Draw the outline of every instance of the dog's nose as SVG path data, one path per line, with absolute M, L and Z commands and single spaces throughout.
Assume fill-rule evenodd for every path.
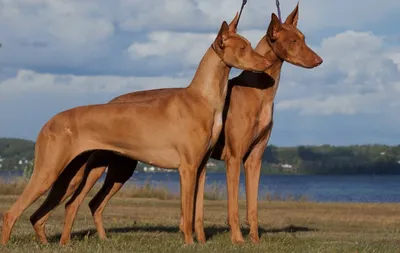
M 322 64 L 323 62 L 322 58 L 318 56 L 315 58 L 315 62 L 316 66 L 318 66 Z

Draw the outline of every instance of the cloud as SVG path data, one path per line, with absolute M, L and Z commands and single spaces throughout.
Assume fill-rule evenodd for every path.
M 1 17 L 3 34 L 11 35 L 13 39 L 22 40 L 28 43 L 56 43 L 82 46 L 89 42 L 99 42 L 113 35 L 114 27 L 111 21 L 107 18 L 89 14 L 98 6 L 95 2 L 91 2 L 50 0 L 42 0 L 30 1 L 26 0 L 4 1 L 1 2 Z
M 170 58 L 165 59 L 148 57 L 145 59 L 133 56 L 126 52 L 131 45 L 143 46 L 149 37 L 154 44 L 162 36 L 188 33 L 200 36 L 216 33 L 223 20 L 230 21 L 239 9 L 241 1 L 235 4 L 230 0 L 195 0 L 191 1 L 181 0 L 138 0 L 134 1 L 124 0 L 107 1 L 51 0 L 0 0 L 0 36 L 3 46 L 0 52 L 0 66 L 18 69 L 31 69 L 36 71 L 63 74 L 97 75 L 101 74 L 116 75 L 163 75 L 168 72 L 177 71 L 182 68 L 182 64 L 170 62 Z M 325 1 L 309 0 L 300 3 L 300 17 L 299 26 L 311 41 L 315 41 L 322 37 L 316 31 L 326 34 L 330 28 L 342 30 L 346 28 L 367 30 L 370 24 L 378 26 L 381 32 L 388 27 L 383 23 L 387 19 L 396 18 L 400 5 L 400 1 L 383 1 L 378 4 L 373 0 L 335 1 L 331 0 Z M 265 32 L 272 12 L 276 12 L 275 1 L 253 0 L 246 5 L 239 26 L 239 32 L 252 30 Z M 283 17 L 287 16 L 296 4 L 298 0 L 289 0 L 281 3 Z M 196 50 L 188 56 L 184 55 L 186 63 L 200 55 Z M 363 11 L 353 12 L 361 6 Z
M 200 33 L 188 33 L 166 32 L 154 32 L 149 34 L 147 42 L 138 43 L 136 42 L 131 45 L 128 50 L 132 58 L 141 59 L 151 56 L 163 57 L 167 57 L 170 63 L 178 63 L 189 64 L 189 67 L 193 67 L 197 65 L 204 54 L 215 38 L 216 34 Z
M 400 97 L 400 72 L 395 60 L 397 54 L 388 54 L 384 44 L 384 40 L 370 32 L 361 32 L 347 31 L 323 40 L 320 48 L 316 50 L 324 58 L 324 63 L 313 71 L 292 71 L 295 75 L 290 78 L 291 82 L 290 90 L 282 84 L 283 95 L 277 105 L 278 110 L 296 110 L 303 114 L 329 115 L 334 114 L 379 113 L 386 110 L 393 110 L 399 106 L 396 97 Z
M 181 68 L 190 69 L 196 68 L 202 57 L 215 38 L 218 33 L 189 33 L 169 32 L 163 31 L 165 32 L 153 32 L 149 34 L 146 41 L 133 43 L 128 49 L 130 56 L 134 59 L 142 60 L 151 57 L 162 57 L 168 60 L 169 64 L 180 64 Z M 246 30 L 239 33 L 247 38 L 252 44 L 254 48 L 265 33 L 261 30 Z
M 278 103 L 277 107 L 281 110 L 294 109 L 300 110 L 300 114 L 328 115 L 335 114 L 346 114 L 353 115 L 359 113 L 379 113 L 381 109 L 376 106 L 385 98 L 384 94 L 369 94 L 365 95 L 355 94 L 351 94 L 349 95 L 330 96 L 318 98 L 319 97 L 313 97 L 309 99 L 289 100 L 284 100 Z
M 132 77 L 110 76 L 87 76 L 65 75 L 59 75 L 38 73 L 30 70 L 19 70 L 14 76 L 6 78 L 0 82 L 0 100 L 12 99 L 23 94 L 29 94 L 33 95 L 42 94 L 59 94 L 68 95 L 81 94 L 110 93 L 125 92 L 166 87 L 183 87 L 189 85 L 190 80 L 185 78 L 163 77 Z
M 56 69 L 83 69 L 95 60 L 103 59 L 109 53 L 105 46 L 115 34 L 115 28 L 111 19 L 96 12 L 97 5 L 96 1 L 83 1 L 39 0 L 22 0 L 8 1 L 2 0 L 0 4 L 0 22 L 3 26 L 0 30 L 0 35 L 2 46 L 0 53 L 0 65 L 12 68 L 23 68 L 52 71 Z
M 221 20 L 231 20 L 235 12 L 239 10 L 241 0 L 234 3 L 230 0 L 222 0 L 218 1 L 210 0 L 195 0 L 191 1 L 179 0 L 154 0 L 150 3 L 144 0 L 132 2 L 124 1 L 118 1 L 122 4 L 119 10 L 121 14 L 119 19 L 122 29 L 133 31 L 142 30 L 158 30 L 191 31 L 195 30 L 202 31 L 215 29 L 215 24 L 221 23 Z M 400 7 L 400 2 L 396 1 L 382 1 L 378 3 L 374 0 L 355 0 L 351 1 L 339 0 L 328 0 L 324 1 L 314 0 L 300 1 L 300 22 L 302 29 L 308 32 L 315 31 L 320 31 L 330 28 L 341 28 L 366 29 L 369 25 L 383 22 L 386 18 L 395 17 Z M 271 13 L 276 11 L 275 1 L 253 0 L 247 4 L 243 12 L 243 17 L 240 22 L 240 29 L 266 29 Z M 299 0 L 288 0 L 280 3 L 283 18 L 286 18 L 296 5 Z M 364 11 L 353 11 L 362 9 Z
M 390 59 L 396 64 L 399 71 L 400 71 L 400 48 L 396 48 L 395 50 L 391 51 L 390 51 L 385 55 Z

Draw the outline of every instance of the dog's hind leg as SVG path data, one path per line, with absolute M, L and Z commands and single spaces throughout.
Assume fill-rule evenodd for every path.
M 90 201 L 89 206 L 91 210 L 99 237 L 101 239 L 106 239 L 106 235 L 103 223 L 102 215 L 107 204 L 111 197 L 117 193 L 125 183 L 133 174 L 138 162 L 125 157 L 120 156 L 116 156 L 109 165 L 107 174 L 106 179 L 102 187 L 95 197 Z
M 41 175 L 33 174 L 26 187 L 21 195 L 11 208 L 4 215 L 3 220 L 2 237 L 1 242 L 4 246 L 8 242 L 13 227 L 15 223 L 22 213 L 27 208 L 34 202 L 50 188 L 53 180 L 49 180 Z
M 75 192 L 83 178 L 85 166 L 84 164 L 76 173 L 76 167 L 80 165 L 77 163 L 75 167 L 71 167 L 76 164 L 71 163 L 63 172 L 58 178 L 52 187 L 46 199 L 43 203 L 37 210 L 30 218 L 31 223 L 33 226 L 37 236 L 40 242 L 44 243 L 48 243 L 45 231 L 45 223 L 53 210 Z
M 11 232 L 14 225 L 17 220 L 26 208 L 27 208 L 49 189 L 70 161 L 72 158 L 67 158 L 59 152 L 50 156 L 48 151 L 52 150 L 53 145 L 47 145 L 45 150 L 40 153 L 36 150 L 34 171 L 30 180 L 21 195 L 10 209 L 4 214 L 2 234 L 1 242 L 3 245 L 7 243 L 10 237 Z M 63 151 L 61 148 L 57 151 Z
M 95 151 L 91 156 L 86 164 L 83 177 L 78 188 L 75 192 L 71 199 L 66 203 L 65 207 L 65 211 L 64 226 L 60 242 L 61 245 L 67 244 L 70 240 L 70 236 L 73 224 L 78 210 L 81 204 L 85 197 L 93 187 L 97 180 L 101 177 L 104 172 L 106 168 L 105 166 L 109 163 L 109 157 L 111 153 L 104 151 Z

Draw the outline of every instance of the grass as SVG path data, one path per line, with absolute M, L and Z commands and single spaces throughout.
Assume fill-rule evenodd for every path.
M 7 181 L 1 178 L 0 179 L 0 195 L 17 195 L 21 194 L 27 183 L 27 179 L 26 179 L 22 177 L 19 177 L 10 181 Z
M 37 243 L 28 217 L 42 203 L 43 197 L 23 213 L 13 231 L 11 240 L 7 246 L 0 246 L 0 253 L 15 252 L 168 252 L 271 252 L 275 253 L 286 252 L 304 252 L 308 253 L 321 252 L 400 252 L 400 204 L 327 203 L 316 203 L 305 201 L 259 201 L 259 212 L 261 243 L 254 246 L 248 239 L 248 230 L 246 225 L 242 224 L 243 231 L 246 241 L 245 245 L 232 245 L 228 228 L 226 224 L 227 214 L 227 204 L 225 200 L 205 200 L 205 229 L 208 240 L 205 245 L 196 244 L 192 246 L 183 246 L 183 237 L 178 230 L 180 211 L 180 201 L 174 197 L 165 200 L 154 198 L 134 198 L 122 192 L 113 198 L 105 211 L 104 219 L 108 237 L 107 241 L 101 241 L 97 238 L 93 222 L 87 204 L 90 198 L 86 199 L 79 212 L 74 227 L 71 244 L 63 247 L 58 245 L 64 212 L 62 208 L 58 208 L 53 214 L 47 224 L 46 229 L 50 242 L 49 246 Z M 1 195 L 0 200 L 0 215 L 4 213 L 14 202 L 18 196 L 12 195 Z M 240 220 L 245 221 L 245 201 L 240 201 Z M 139 192 L 144 191 L 145 187 L 137 187 L 131 186 Z M 133 189 L 125 189 L 129 192 Z

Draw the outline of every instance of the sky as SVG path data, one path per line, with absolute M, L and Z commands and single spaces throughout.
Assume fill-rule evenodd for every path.
M 35 140 L 40 129 L 51 117 L 61 111 L 81 105 L 106 103 L 114 97 L 133 91 L 166 87 L 183 87 L 189 84 L 201 58 L 215 37 L 223 20 L 230 22 L 240 7 L 241 0 L 84 0 L 0 0 L 0 115 L 0 137 L 14 137 Z M 323 58 L 323 65 L 313 69 L 305 69 L 285 63 L 282 69 L 280 85 L 275 102 L 274 125 L 270 144 L 282 146 L 305 145 L 400 144 L 400 35 L 398 27 L 400 20 L 400 1 L 396 0 L 306 0 L 299 2 L 299 19 L 298 28 L 305 34 L 307 44 Z M 272 12 L 276 13 L 275 0 L 249 0 L 243 12 L 237 31 L 250 40 L 253 47 L 263 37 L 269 24 Z M 293 0 L 281 0 L 281 8 L 283 20 L 293 10 L 297 2 Z M 231 70 L 231 78 L 238 74 L 239 70 Z

